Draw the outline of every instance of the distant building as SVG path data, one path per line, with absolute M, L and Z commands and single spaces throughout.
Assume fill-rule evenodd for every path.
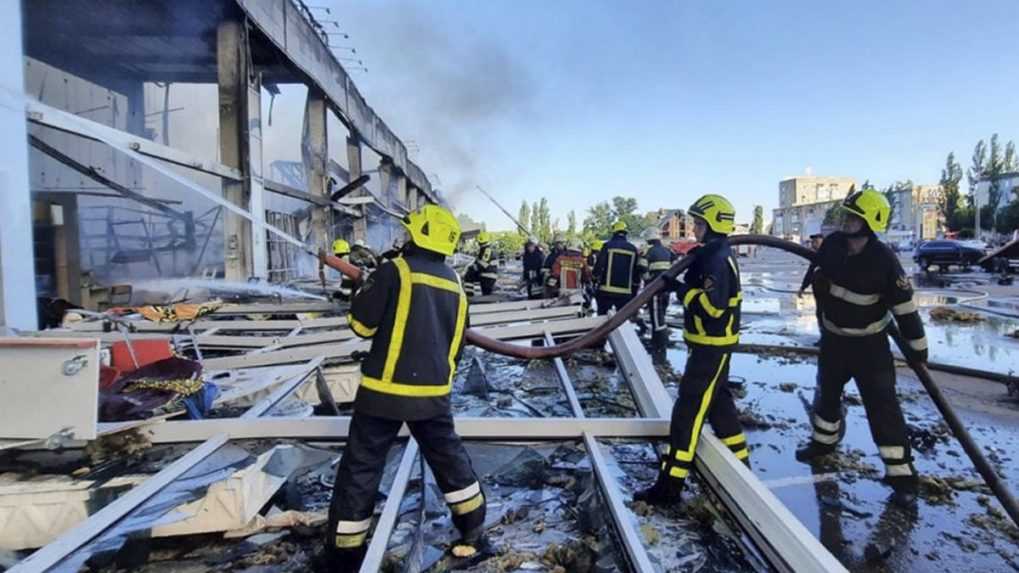
M 857 184 L 855 179 L 850 177 L 824 177 L 808 175 L 787 178 L 779 182 L 779 208 L 773 210 L 772 234 L 799 242 L 807 240 L 811 234 L 820 232 L 826 212 L 832 207 L 840 203 L 848 194 L 850 188 Z
M 890 199 L 893 209 L 887 239 L 899 242 L 908 242 L 935 239 L 943 229 L 944 221 L 939 205 L 942 194 L 942 188 L 938 185 L 913 185 L 912 187 L 894 193 Z
M 982 207 L 988 204 L 989 200 L 989 193 L 992 182 L 997 182 L 999 188 L 1001 193 L 1001 198 L 998 205 L 998 211 L 1002 210 L 1013 200 L 1019 197 L 1019 172 L 1007 172 L 1001 174 L 994 178 L 985 176 L 978 180 L 975 190 L 975 197 L 978 204 Z M 981 220 L 981 228 L 987 223 Z
M 693 238 L 693 227 L 691 218 L 683 209 L 659 209 L 657 212 L 657 227 L 664 243 Z

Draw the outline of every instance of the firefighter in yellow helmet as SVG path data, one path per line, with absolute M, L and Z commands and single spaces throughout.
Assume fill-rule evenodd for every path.
M 647 242 L 647 246 L 642 256 L 642 266 L 646 268 L 645 284 L 649 283 L 670 268 L 676 256 L 672 250 L 662 244 L 661 230 L 656 225 L 648 228 L 644 237 Z M 650 315 L 652 347 L 652 358 L 657 363 L 666 363 L 666 349 L 669 337 L 668 328 L 666 322 L 666 312 L 669 300 L 669 291 L 664 291 L 652 298 L 647 307 Z
M 356 291 L 357 285 L 353 280 L 344 275 L 340 280 L 340 284 L 338 290 L 332 293 L 332 298 L 348 302 Z M 347 262 L 350 262 L 351 248 L 348 242 L 343 239 L 335 239 L 332 244 L 333 255 Z M 323 274 L 323 281 L 325 280 Z
M 669 447 L 661 463 L 657 480 L 653 486 L 636 494 L 635 499 L 658 505 L 678 504 L 691 469 L 703 423 L 709 420 L 716 435 L 738 459 L 749 465 L 749 450 L 728 385 L 731 350 L 739 341 L 741 298 L 740 272 L 727 237 L 733 232 L 735 212 L 730 202 L 720 195 L 709 194 L 697 199 L 687 212 L 694 218 L 694 232 L 700 246 L 691 251 L 696 258 L 686 272 L 682 283 L 674 279 L 669 283 L 684 306 L 684 337 L 688 350 L 688 356 L 671 419 Z
M 490 233 L 482 230 L 477 237 L 479 250 L 474 262 L 467 270 L 463 280 L 468 283 L 480 283 L 482 295 L 492 294 L 498 278 L 498 268 L 494 259 Z
M 612 229 L 613 234 L 611 239 L 605 243 L 599 252 L 593 273 L 596 286 L 597 315 L 605 315 L 612 308 L 618 310 L 633 298 L 638 287 L 643 270 L 640 266 L 640 254 L 636 246 L 627 239 L 628 230 L 626 223 L 620 220 L 613 224 Z
M 453 522 L 463 537 L 454 545 L 454 554 L 461 557 L 484 549 L 487 545 L 483 531 L 486 498 L 459 436 L 455 433 L 450 408 L 450 393 L 468 322 L 468 302 L 456 272 L 444 262 L 453 253 L 460 236 L 460 225 L 450 211 L 435 205 L 427 205 L 402 219 L 410 238 L 399 257 L 382 263 L 353 299 L 348 320 L 355 334 L 372 341 L 371 349 L 361 364 L 362 381 L 355 399 L 347 445 L 337 471 L 330 508 L 326 544 L 330 570 L 357 571 L 365 555 L 367 538 L 388 452 L 405 422 L 433 473 L 451 511 Z
M 822 331 L 820 356 L 818 362 L 818 381 L 811 420 L 813 428 L 811 440 L 796 452 L 796 459 L 807 462 L 833 452 L 845 433 L 842 399 L 843 389 L 851 378 L 856 381 L 879 453 L 885 465 L 885 481 L 894 488 L 891 501 L 909 507 L 915 503 L 918 479 L 913 463 L 903 414 L 895 392 L 895 371 L 887 332 L 893 317 L 911 353 L 906 358 L 912 362 L 926 362 L 928 352 L 924 329 L 915 304 L 911 282 L 891 249 L 878 239 L 877 234 L 886 231 L 891 207 L 882 193 L 869 188 L 861 191 L 852 190 L 842 203 L 843 220 L 840 231 L 831 234 L 823 242 L 817 254 L 813 288 L 819 304 Z

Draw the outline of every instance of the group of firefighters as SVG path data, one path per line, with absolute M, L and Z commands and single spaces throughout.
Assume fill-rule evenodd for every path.
M 480 281 L 483 292 L 494 285 L 497 273 L 487 235 L 480 236 L 481 249 L 474 267 L 463 278 L 445 262 L 458 246 L 461 229 L 455 217 L 443 207 L 429 204 L 402 219 L 409 237 L 396 256 L 383 262 L 360 284 L 351 286 L 349 323 L 354 333 L 373 342 L 361 366 L 362 381 L 356 396 L 346 449 L 339 464 L 330 508 L 326 547 L 330 566 L 341 571 L 356 571 L 365 555 L 375 503 L 388 452 L 405 422 L 434 474 L 461 537 L 451 548 L 452 560 L 468 561 L 485 557 L 490 549 L 484 530 L 486 503 L 484 489 L 454 428 L 450 406 L 450 392 L 469 323 L 468 300 L 463 287 L 464 278 Z M 795 452 L 798 460 L 808 462 L 834 451 L 845 433 L 842 392 L 850 377 L 856 381 L 893 492 L 891 501 L 908 506 L 915 503 L 918 480 L 913 464 L 902 411 L 895 394 L 895 372 L 887 334 L 894 320 L 912 352 L 910 361 L 927 361 L 927 344 L 909 280 L 892 251 L 876 237 L 887 229 L 890 206 L 882 193 L 869 189 L 853 192 L 844 200 L 842 229 L 824 239 L 809 270 L 822 335 L 810 441 Z M 671 421 L 670 437 L 654 484 L 633 497 L 661 507 L 679 503 L 705 420 L 737 459 L 750 466 L 749 449 L 728 384 L 731 353 L 739 342 L 742 298 L 740 269 L 728 239 L 734 228 L 735 210 L 730 202 L 718 194 L 698 198 L 689 209 L 698 246 L 688 253 L 695 258 L 682 278 L 666 278 L 666 289 L 650 302 L 652 338 L 664 344 L 665 311 L 673 292 L 683 308 L 683 337 L 689 350 Z M 643 254 L 628 240 L 626 224 L 615 223 L 612 237 L 586 257 L 581 245 L 557 243 L 546 257 L 532 240 L 523 254 L 524 278 L 531 296 L 539 294 L 531 286 L 572 289 L 591 284 L 598 314 L 620 309 L 635 296 L 642 280 L 650 282 L 672 266 L 674 255 L 653 236 Z

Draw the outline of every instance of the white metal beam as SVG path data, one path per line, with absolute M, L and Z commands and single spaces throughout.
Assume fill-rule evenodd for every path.
M 21 2 L 0 2 L 0 18 L 9 23 L 7 32 L 0 36 L 0 66 L 4 71 L 0 76 L 0 171 L 0 213 L 4 217 L 0 227 L 0 334 L 4 326 L 33 331 L 37 326 L 35 274 L 33 250 L 33 235 L 26 124 L 22 110 L 24 94 L 24 61 L 21 22 Z
M 711 432 L 703 431 L 696 450 L 695 465 L 697 471 L 760 550 L 765 553 L 770 563 L 780 571 L 801 572 L 822 572 L 847 571 L 844 567 L 745 465 L 734 457 L 729 450 Z M 644 415 L 659 418 L 669 417 L 674 401 L 666 390 L 631 323 L 625 323 L 608 337 L 621 369 L 632 389 L 640 410 Z
M 457 433 L 467 440 L 552 440 L 581 439 L 586 432 L 596 437 L 615 438 L 659 438 L 668 436 L 669 419 L 629 418 L 518 418 L 456 417 L 454 421 Z M 305 418 L 271 417 L 254 420 L 235 418 L 178 421 L 167 421 L 149 426 L 145 430 L 154 444 L 169 443 L 198 442 L 223 432 L 232 439 L 308 439 L 328 441 L 343 441 L 348 434 L 350 417 L 314 416 Z M 103 432 L 107 424 L 99 424 L 99 432 Z M 401 436 L 409 435 L 404 427 Z
M 377 523 L 360 569 L 360 573 L 375 573 L 381 569 L 381 565 L 388 545 L 389 538 L 399 516 L 399 511 L 419 449 L 415 440 L 410 437 L 405 448 L 382 512 Z

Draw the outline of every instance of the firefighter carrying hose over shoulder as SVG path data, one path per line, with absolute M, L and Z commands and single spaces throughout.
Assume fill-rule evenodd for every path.
M 675 258 L 675 254 L 663 245 L 661 239 L 661 233 L 657 226 L 652 226 L 646 231 L 645 236 L 648 246 L 642 258 L 644 266 L 647 270 L 645 284 L 649 283 L 655 279 L 662 273 L 670 268 Z M 669 291 L 664 291 L 651 299 L 648 308 L 651 318 L 652 342 L 653 353 L 657 359 L 662 354 L 667 344 L 669 336 L 666 321 L 666 312 L 669 300 Z
M 428 205 L 402 219 L 410 237 L 401 256 L 382 264 L 354 297 L 348 319 L 356 335 L 373 340 L 369 354 L 361 364 L 362 382 L 356 395 L 347 444 L 338 468 L 330 507 L 326 546 L 330 570 L 356 571 L 365 556 L 367 537 L 388 452 L 405 422 L 434 474 L 462 538 L 452 549 L 456 557 L 469 557 L 488 546 L 483 531 L 486 508 L 483 491 L 459 436 L 455 433 L 450 408 L 450 392 L 468 323 L 468 303 L 456 272 L 445 263 L 445 257 L 452 255 L 460 235 L 460 225 L 450 212 L 436 205 Z
M 468 269 L 464 277 L 464 282 L 475 283 L 480 283 L 482 295 L 488 295 L 493 293 L 498 277 L 498 269 L 496 264 L 493 259 L 493 251 L 491 245 L 491 238 L 488 232 L 482 231 L 478 236 L 477 241 L 480 249 L 474 262 Z
M 596 297 L 598 315 L 605 315 L 611 309 L 619 310 L 634 297 L 643 270 L 639 265 L 639 251 L 627 238 L 627 227 L 625 221 L 618 221 L 612 225 L 613 236 L 609 241 L 605 242 L 598 255 L 594 270 L 594 278 L 597 284 Z
M 697 256 L 680 283 L 673 278 L 670 286 L 684 306 L 684 336 L 688 349 L 688 356 L 671 419 L 669 446 L 662 460 L 657 480 L 653 486 L 634 495 L 634 499 L 657 505 L 670 505 L 678 503 L 691 469 L 703 423 L 709 420 L 716 435 L 738 459 L 749 465 L 749 450 L 728 385 L 731 350 L 739 341 L 741 302 L 742 296 L 739 269 L 726 237 L 733 231 L 735 212 L 730 202 L 719 195 L 708 194 L 698 199 L 687 212 L 694 218 L 694 232 L 701 246 L 692 251 Z
M 893 317 L 912 355 L 906 357 L 915 362 L 926 362 L 928 352 L 924 329 L 914 301 L 912 285 L 893 251 L 875 236 L 887 229 L 890 206 L 883 194 L 873 189 L 851 192 L 842 203 L 843 219 L 840 231 L 827 236 L 818 252 L 813 287 L 821 309 L 820 318 L 822 327 L 821 350 L 818 362 L 818 386 L 813 408 L 811 441 L 796 452 L 796 459 L 806 462 L 833 452 L 845 433 L 842 405 L 843 388 L 850 378 L 855 379 L 866 411 L 872 435 L 885 465 L 885 481 L 893 487 L 892 502 L 906 506 L 915 503 L 918 479 L 913 463 L 903 414 L 895 392 L 895 370 L 887 331 Z

